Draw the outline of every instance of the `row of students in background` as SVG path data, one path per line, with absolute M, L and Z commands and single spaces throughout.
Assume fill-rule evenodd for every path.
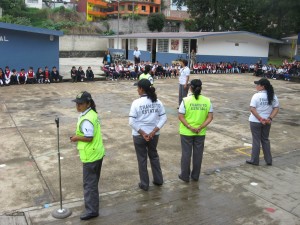
M 87 79 L 89 81 L 94 81 L 94 74 L 90 66 L 87 68 L 86 72 L 83 71 L 82 66 L 79 66 L 78 69 L 78 71 L 75 66 L 73 66 L 70 72 L 70 73 L 72 80 L 73 83 L 79 81 L 83 82 L 84 81 Z
M 10 70 L 9 66 L 6 66 L 4 71 L 1 67 L 0 70 L 0 84 L 1 86 L 6 85 L 27 84 L 44 83 L 49 84 L 52 82 L 59 82 L 62 80 L 62 76 L 60 76 L 59 72 L 55 66 L 52 69 L 52 71 L 49 71 L 49 68 L 46 66 L 44 70 L 42 68 L 38 68 L 37 72 L 35 73 L 33 69 L 33 67 L 29 67 L 28 71 L 25 71 L 24 67 L 19 72 L 15 69 Z
M 103 65 L 102 69 L 106 75 L 107 80 L 108 79 L 114 80 L 121 79 L 134 80 L 138 79 L 141 74 L 145 72 L 145 68 L 148 64 L 151 68 L 150 72 L 148 73 L 156 79 L 162 78 L 160 79 L 167 78 L 175 78 L 178 76 L 179 72 L 177 72 L 181 69 L 181 65 L 179 63 L 170 65 L 166 64 L 164 66 L 160 63 L 157 61 L 154 63 L 150 63 L 148 60 L 147 62 L 141 61 L 141 62 L 135 65 L 132 63 L 122 64 L 118 63 L 120 62 L 112 63 L 109 65 Z

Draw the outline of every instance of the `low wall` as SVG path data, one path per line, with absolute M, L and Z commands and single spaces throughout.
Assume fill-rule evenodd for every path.
M 81 57 L 103 57 L 104 53 L 107 49 L 107 38 L 99 35 L 65 35 L 60 37 L 59 41 L 59 45 L 60 57 L 64 58 Z

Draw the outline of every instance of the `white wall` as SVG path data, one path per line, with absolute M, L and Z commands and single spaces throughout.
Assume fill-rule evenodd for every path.
M 101 36 L 93 35 L 65 35 L 60 37 L 59 44 L 59 50 L 62 51 L 98 51 L 107 50 L 108 43 L 108 39 L 106 38 L 102 38 Z
M 25 0 L 25 3 L 27 7 L 33 8 L 37 8 L 42 9 L 42 0 L 33 1 L 27 0 Z
M 264 57 L 268 57 L 269 43 L 265 40 L 254 36 L 238 35 L 225 35 L 223 36 L 212 36 L 200 38 L 198 39 L 197 54 L 206 55 L 214 55 L 237 56 L 252 56 L 256 57 L 259 56 Z M 235 43 L 239 43 L 239 46 L 235 46 Z

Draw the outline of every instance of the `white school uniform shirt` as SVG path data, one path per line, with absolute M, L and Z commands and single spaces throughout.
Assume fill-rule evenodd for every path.
M 139 50 L 135 50 L 133 53 L 134 56 L 138 58 L 140 57 L 141 53 Z
M 144 132 L 148 134 L 152 132 L 155 127 L 157 127 L 160 129 L 163 127 L 167 120 L 167 119 L 164 107 L 162 103 L 158 98 L 156 102 L 152 102 L 150 98 L 147 97 L 147 95 L 143 95 L 138 99 L 134 100 L 131 106 L 130 112 L 129 115 L 129 125 L 131 126 L 132 130 L 132 135 L 135 136 L 141 135 L 138 132 L 141 128 Z M 156 134 L 157 135 L 159 134 L 159 130 Z
M 89 121 L 87 120 L 83 120 L 80 127 L 81 131 L 84 135 L 84 137 L 93 137 L 94 135 L 94 128 L 93 124 Z M 90 108 L 87 109 L 87 110 L 81 113 L 80 112 L 79 118 L 86 114 L 89 110 L 93 110 Z
M 180 69 L 179 84 L 184 85 L 186 84 L 187 77 L 190 75 L 190 70 L 187 66 L 185 67 Z
M 268 104 L 267 92 L 266 90 L 262 90 L 253 95 L 253 96 L 250 103 L 250 107 L 252 107 L 256 108 L 257 113 L 263 118 L 266 119 L 269 117 L 273 109 L 274 108 L 278 108 L 279 106 L 279 102 L 277 97 L 274 93 L 274 98 L 271 105 Z M 249 121 L 252 122 L 260 123 L 260 121 L 251 113 L 249 117 Z

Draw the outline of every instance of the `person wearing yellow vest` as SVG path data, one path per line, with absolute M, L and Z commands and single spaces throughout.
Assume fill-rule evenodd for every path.
M 180 121 L 179 134 L 180 132 L 182 153 L 181 160 L 181 172 L 178 176 L 182 181 L 189 182 L 190 178 L 195 181 L 199 180 L 203 154 L 204 148 L 204 144 L 206 132 L 206 128 L 210 123 L 213 119 L 213 108 L 210 99 L 202 95 L 201 94 L 202 87 L 202 83 L 200 79 L 195 79 L 191 81 L 190 90 L 193 94 L 184 98 L 180 105 L 178 113 L 178 117 Z M 191 157 L 193 160 L 192 171 L 191 168 Z
M 145 68 L 144 72 L 139 76 L 139 80 L 144 79 L 148 79 L 150 82 L 153 87 L 154 80 L 153 82 L 153 77 L 151 76 L 149 72 L 151 71 L 151 67 L 150 65 L 146 65 Z
M 83 164 L 83 180 L 84 196 L 85 206 L 86 212 L 82 215 L 80 217 L 81 220 L 86 220 L 90 219 L 99 215 L 99 193 L 98 186 L 102 164 L 103 158 L 105 155 L 105 150 L 103 144 L 100 124 L 97 113 L 95 104 L 90 93 L 84 91 L 79 93 L 73 101 L 76 102 L 76 106 L 77 110 L 80 114 L 77 124 L 76 133 L 69 139 L 73 142 L 77 142 L 77 148 L 79 152 L 80 158 Z

